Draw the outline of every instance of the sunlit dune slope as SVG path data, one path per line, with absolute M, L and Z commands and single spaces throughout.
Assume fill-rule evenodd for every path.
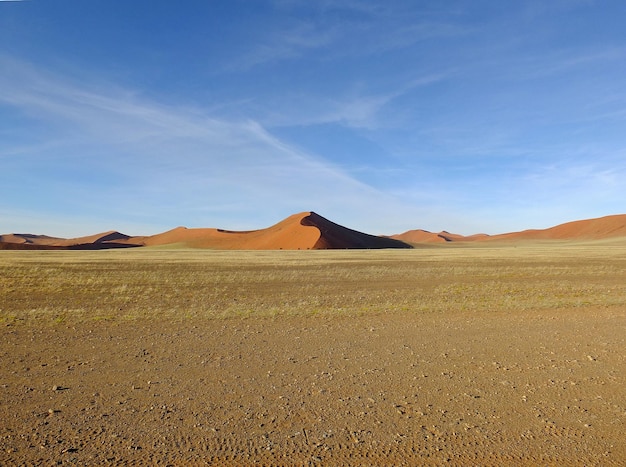
M 546 229 L 534 229 L 498 235 L 490 236 L 489 239 L 498 240 L 598 240 L 626 236 L 626 215 L 623 214 L 591 219 L 575 221 L 562 224 Z
M 250 231 L 233 231 L 211 228 L 191 228 L 179 227 L 169 231 L 150 236 L 138 236 L 132 237 L 115 231 L 111 231 L 84 237 L 69 239 L 27 234 L 11 234 L 0 236 L 0 249 L 98 249 L 149 246 L 163 246 L 174 245 L 183 247 L 228 250 L 296 250 L 319 249 L 365 249 L 388 248 L 412 248 L 408 244 L 393 239 L 371 235 L 353 230 L 334 223 L 313 212 L 295 214 L 268 228 Z
M 180 227 L 164 233 L 148 237 L 135 237 L 130 241 L 151 246 L 174 244 L 182 244 L 189 247 L 221 249 L 254 250 L 265 250 L 348 249 L 361 248 L 365 249 L 376 248 L 406 248 L 410 246 L 399 241 L 358 232 L 336 224 L 313 212 L 295 214 L 268 228 L 259 230 L 241 232 L 207 228 L 191 229 Z
M 470 236 L 465 236 L 446 232 L 434 233 L 419 229 L 405 232 L 401 234 L 393 235 L 390 237 L 410 243 L 429 243 L 507 241 L 511 242 L 533 240 L 558 240 L 562 241 L 573 240 L 597 240 L 626 237 L 626 215 L 623 214 L 570 222 L 545 229 L 534 229 L 495 235 L 478 234 Z
M 138 246 L 133 244 L 131 238 L 127 235 L 114 231 L 108 231 L 103 233 L 82 237 L 67 239 L 43 235 L 23 234 L 14 234 L 0 235 L 0 249 L 102 249 Z
M 568 241 L 572 240 L 589 241 L 626 238 L 626 214 L 570 222 L 545 229 L 538 229 L 494 235 L 480 234 L 465 236 L 444 231 L 436 233 L 418 229 L 387 237 L 371 235 L 341 226 L 313 212 L 302 212 L 291 216 L 268 228 L 250 231 L 233 231 L 211 228 L 191 228 L 179 227 L 169 231 L 150 236 L 129 236 L 116 231 L 109 231 L 89 236 L 69 239 L 29 234 L 12 234 L 0 235 L 0 249 L 100 249 L 173 245 L 186 247 L 231 250 L 274 250 L 347 249 L 410 248 L 410 244 L 438 244 L 461 242 L 484 242 L 497 241 L 510 242 L 542 240 Z
M 313 249 L 321 234 L 318 229 L 302 225 L 301 220 L 309 213 L 302 213 L 293 215 L 274 225 L 265 229 L 249 231 L 233 231 L 211 228 L 191 228 L 180 227 L 157 235 L 146 237 L 135 237 L 133 241 L 139 241 L 147 246 L 151 246 L 175 244 L 181 244 L 188 247 L 217 249 L 258 250 L 274 250 L 285 249 L 289 250 L 306 249 Z
M 436 233 L 420 229 L 412 230 L 399 234 L 391 236 L 392 238 L 410 243 L 442 243 L 464 241 L 473 241 L 486 238 L 489 235 L 480 234 L 469 236 L 465 236 L 444 231 Z

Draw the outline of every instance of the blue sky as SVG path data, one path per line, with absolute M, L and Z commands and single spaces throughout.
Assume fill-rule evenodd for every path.
M 369 233 L 390 234 L 416 228 L 471 234 L 547 227 L 567 221 L 626 212 L 626 4 L 621 1 L 503 1 L 197 0 L 29 0 L 0 2 L 0 233 L 24 232 L 73 237 L 115 228 L 128 234 L 152 234 L 177 226 L 246 229 L 267 227 L 293 213 L 312 210 L 336 222 Z

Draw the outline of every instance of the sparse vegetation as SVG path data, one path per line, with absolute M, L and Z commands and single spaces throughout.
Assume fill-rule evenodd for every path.
M 622 465 L 626 455 L 623 443 L 626 379 L 623 330 L 626 323 L 626 246 L 621 241 L 588 244 L 552 243 L 426 247 L 414 250 L 338 251 L 221 251 L 170 249 L 87 251 L 0 251 L 0 328 L 3 332 L 0 365 L 6 369 L 0 391 L 0 465 L 72 463 L 79 465 L 197 465 L 315 465 Z
M 147 249 L 139 251 L 4 251 L 0 256 L 0 319 L 5 322 L 69 323 L 93 320 L 223 318 L 231 317 L 410 311 L 415 313 L 505 311 L 590 306 L 625 306 L 626 297 L 626 246 L 619 244 L 539 244 L 521 246 L 432 248 L 409 251 L 216 251 Z

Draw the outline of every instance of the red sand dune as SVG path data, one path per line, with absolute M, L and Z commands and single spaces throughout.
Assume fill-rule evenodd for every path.
M 391 238 L 397 239 L 409 243 L 441 243 L 465 241 L 473 241 L 486 238 L 489 235 L 483 234 L 478 234 L 470 236 L 465 236 L 444 231 L 437 233 L 430 232 L 425 230 L 418 229 L 416 230 L 411 230 L 404 233 L 391 236 Z
M 350 229 L 334 223 L 313 212 L 305 213 L 300 222 L 302 225 L 314 227 L 318 229 L 321 234 L 313 247 L 315 249 L 369 249 L 392 248 L 411 248 L 411 246 L 401 241 L 387 237 L 377 236 L 367 234 Z
M 274 250 L 283 249 L 287 250 L 324 249 L 346 249 L 361 248 L 365 249 L 380 248 L 409 248 L 410 246 L 400 241 L 371 235 L 349 229 L 334 223 L 313 212 L 303 212 L 289 217 L 275 225 L 265 229 L 241 232 L 216 229 L 189 229 L 180 227 L 164 233 L 148 237 L 133 237 L 132 242 L 140 242 L 148 246 L 174 244 L 183 244 L 190 247 L 202 248 L 225 249 Z
M 187 247 L 230 250 L 260 250 L 351 249 L 399 248 L 412 248 L 408 244 L 391 238 L 375 236 L 349 229 L 334 223 L 313 212 L 305 212 L 290 216 L 277 224 L 265 229 L 241 232 L 210 228 L 199 228 L 191 229 L 180 227 L 157 235 L 132 237 L 114 231 L 73 239 L 64 239 L 42 236 L 14 234 L 0 236 L 0 249 L 39 249 L 43 248 L 78 249 L 97 249 L 142 246 L 179 245 Z
M 167 245 L 177 244 L 185 247 L 219 249 L 279 250 L 331 249 L 411 248 L 409 243 L 444 243 L 486 241 L 567 240 L 596 240 L 626 236 L 626 214 L 570 222 L 546 229 L 538 229 L 494 235 L 481 234 L 466 236 L 445 232 L 435 233 L 422 230 L 414 230 L 388 237 L 370 235 L 347 228 L 332 222 L 313 212 L 304 212 L 293 215 L 266 229 L 241 232 L 209 228 L 188 229 L 182 226 L 157 235 L 131 237 L 115 231 L 111 231 L 89 236 L 71 239 L 56 238 L 43 235 L 21 234 L 0 235 L 0 249 L 99 249 Z
M 210 228 L 200 228 L 190 229 L 181 227 L 159 234 L 147 237 L 135 237 L 133 241 L 139 241 L 147 246 L 179 244 L 189 247 L 219 249 L 248 249 L 252 250 L 277 249 L 312 249 L 319 238 L 320 234 L 319 230 L 300 224 L 304 214 L 297 214 L 291 216 L 275 225 L 265 229 L 241 232 Z
M 411 230 L 401 234 L 390 236 L 396 239 L 411 243 L 458 242 L 490 241 L 513 241 L 536 240 L 597 240 L 620 237 L 626 237 L 626 215 L 623 214 L 570 222 L 545 229 L 534 229 L 496 235 L 477 234 L 470 236 L 465 236 L 443 232 L 437 234 L 422 230 Z
M 24 234 L 7 234 L 3 235 L 0 235 L 0 242 L 5 243 L 15 244 L 30 245 L 51 245 L 56 242 L 63 241 L 64 239 L 42 235 Z
M 397 234 L 390 237 L 392 238 L 411 243 L 444 243 L 448 240 L 436 233 L 435 233 L 420 229 L 416 229 L 405 232 L 401 234 Z
M 14 234 L 0 235 L 0 249 L 88 249 L 104 249 L 130 247 L 139 245 L 132 244 L 131 237 L 115 231 L 110 231 L 89 236 L 67 239 L 43 235 L 21 234 Z
M 575 221 L 562 224 L 543 230 L 534 229 L 518 232 L 495 235 L 489 238 L 496 240 L 596 240 L 626 236 L 626 215 L 622 214 L 584 220 Z
M 116 231 L 110 231 L 101 233 L 90 236 L 82 237 L 66 241 L 66 244 L 73 244 L 108 243 L 112 243 L 119 242 L 123 243 L 131 238 L 129 236 Z
M 56 249 L 60 247 L 60 243 L 68 240 L 43 235 L 23 234 L 6 234 L 4 235 L 0 235 L 0 250 L 10 250 L 25 249 L 29 250 Z

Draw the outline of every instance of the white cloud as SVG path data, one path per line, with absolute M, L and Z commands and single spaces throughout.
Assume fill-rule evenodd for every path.
M 21 202 L 16 191 L 26 177 L 30 180 L 30 196 L 45 198 L 42 209 L 58 211 L 60 215 L 71 211 L 75 219 L 82 212 L 125 223 L 212 226 L 230 228 L 256 228 L 271 224 L 294 212 L 312 210 L 357 228 L 378 230 L 394 227 L 391 212 L 405 208 L 396 200 L 353 178 L 329 162 L 283 143 L 255 120 L 233 121 L 203 115 L 200 110 L 169 107 L 145 100 L 135 93 L 113 87 L 80 83 L 4 57 L 2 65 L 9 65 L 10 73 L 0 77 L 0 100 L 26 116 L 46 131 L 32 135 L 41 145 L 16 147 L 5 141 L 0 147 L 0 158 L 20 152 L 20 159 L 13 159 L 13 174 L 5 173 L 0 193 L 4 202 L 18 209 Z M 46 163 L 46 171 L 36 171 L 37 166 Z M 55 143 L 47 147 L 51 132 Z M 223 212 L 226 205 L 231 212 Z

